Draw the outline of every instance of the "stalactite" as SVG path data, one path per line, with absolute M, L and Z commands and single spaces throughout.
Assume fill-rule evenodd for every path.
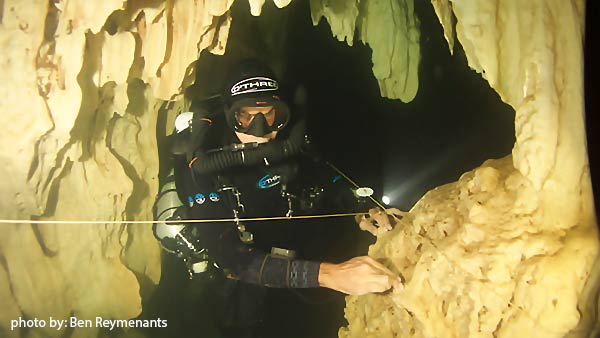
M 358 32 L 358 38 L 372 49 L 373 73 L 379 84 L 381 96 L 408 102 L 412 101 L 416 95 L 418 87 L 418 70 L 420 59 L 420 36 L 419 23 L 414 11 L 414 0 L 392 1 L 378 1 L 372 0 L 352 1 L 334 0 L 322 1 L 312 0 L 311 5 L 311 13 L 313 24 L 317 25 L 322 17 L 326 18 L 331 28 L 333 35 L 340 41 L 345 41 L 350 47 L 354 44 L 355 28 Z

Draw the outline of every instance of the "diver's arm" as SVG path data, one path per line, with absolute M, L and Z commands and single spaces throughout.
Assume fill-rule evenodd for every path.
M 308 288 L 319 287 L 318 279 L 320 263 L 311 261 L 292 259 L 282 256 L 261 253 L 255 256 L 247 270 L 241 274 L 242 278 L 252 283 L 278 288 Z
M 395 275 L 381 264 L 368 256 L 356 257 L 340 264 L 324 263 L 301 260 L 293 260 L 285 257 L 267 254 L 254 247 L 239 242 L 236 228 L 231 228 L 210 242 L 214 243 L 207 248 L 212 256 L 223 269 L 228 271 L 230 275 L 228 277 L 254 284 L 277 288 L 302 288 L 325 287 L 348 294 L 357 295 L 386 291 L 392 287 L 402 289 L 402 283 L 399 277 Z
M 245 282 L 277 288 L 304 288 L 319 287 L 318 279 L 320 262 L 292 259 L 281 256 L 268 254 L 259 250 L 255 247 L 242 243 L 238 237 L 238 232 L 236 228 L 227 226 L 225 231 L 222 224 L 205 224 L 202 233 L 203 246 L 207 249 L 209 254 L 223 270 L 227 272 L 229 278 L 238 279 Z
M 402 289 L 402 283 L 401 279 L 380 263 L 368 256 L 362 256 L 353 258 L 345 262 L 339 264 L 321 263 L 319 273 L 318 279 L 320 286 L 328 288 L 352 295 L 361 295 L 386 291 L 393 287 L 396 289 Z

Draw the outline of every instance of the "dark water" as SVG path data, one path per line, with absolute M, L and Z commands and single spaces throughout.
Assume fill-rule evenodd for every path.
M 220 73 L 235 60 L 247 56 L 262 56 L 273 64 L 289 94 L 300 83 L 307 88 L 309 109 L 309 131 L 322 154 L 361 185 L 374 187 L 378 199 L 385 193 L 391 197 L 393 206 L 407 210 L 429 189 L 455 180 L 463 173 L 480 165 L 484 160 L 509 155 L 514 141 L 514 111 L 502 101 L 481 76 L 469 69 L 462 48 L 457 42 L 453 57 L 449 53 L 440 25 L 430 4 L 425 1 L 416 1 L 416 10 L 421 22 L 421 62 L 419 76 L 419 92 L 412 103 L 380 98 L 377 83 L 371 72 L 371 51 L 356 40 L 353 48 L 332 38 L 328 24 L 323 20 L 316 28 L 311 25 L 308 1 L 296 1 L 280 11 L 270 2 L 265 3 L 264 16 L 257 18 L 250 17 L 247 2 L 236 2 L 233 9 L 234 19 L 228 51 L 224 57 L 204 54 L 199 61 L 197 86 L 189 91 L 194 96 L 212 95 L 222 82 Z M 151 319 L 160 317 L 168 320 L 169 328 L 147 330 L 145 334 L 152 337 L 224 337 L 229 326 L 229 336 L 240 337 L 254 333 L 256 337 L 336 337 L 338 328 L 346 323 L 343 317 L 344 295 L 325 289 L 297 290 L 267 289 L 228 281 L 220 277 L 189 281 L 182 263 L 170 256 L 164 256 L 162 282 L 144 305 L 143 317 Z M 337 226 L 338 238 L 327 246 L 323 257 L 331 261 L 340 261 L 366 252 L 367 246 L 374 241 L 370 236 L 357 230 L 350 219 L 326 221 L 331 225 Z M 596 124 L 589 112 L 597 110 L 597 100 L 588 96 L 587 104 L 592 172 L 596 172 Z M 586 66 L 586 90 L 597 87 L 597 82 Z M 587 43 L 586 60 L 591 64 L 593 52 Z

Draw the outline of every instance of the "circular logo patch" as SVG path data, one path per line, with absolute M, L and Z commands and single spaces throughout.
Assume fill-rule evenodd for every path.
M 209 197 L 210 201 L 214 202 L 218 202 L 220 199 L 219 195 L 215 192 L 211 192 L 209 195 Z

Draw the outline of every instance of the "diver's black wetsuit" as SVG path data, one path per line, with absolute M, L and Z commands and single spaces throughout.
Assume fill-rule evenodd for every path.
M 321 199 L 322 195 L 334 196 L 356 202 L 347 183 L 339 178 L 335 172 L 306 152 L 299 152 L 295 155 L 271 160 L 268 151 L 260 163 L 250 166 L 246 165 L 207 171 L 202 167 L 203 161 L 220 152 L 231 152 L 231 149 L 215 150 L 240 142 L 233 131 L 226 126 L 222 113 L 209 115 L 210 126 L 202 130 L 206 135 L 199 150 L 193 153 L 194 159 L 191 169 L 185 157 L 176 158 L 175 172 L 177 191 L 181 200 L 189 209 L 186 217 L 190 219 L 230 219 L 234 217 L 234 208 L 240 212 L 239 217 L 260 217 L 285 216 L 292 208 L 295 215 L 327 211 L 340 211 L 335 204 L 350 204 L 334 202 L 337 198 Z M 244 222 L 245 230 L 253 234 L 254 240 L 252 244 L 242 242 L 238 228 L 233 222 L 212 222 L 187 225 L 194 228 L 198 244 L 207 250 L 210 257 L 232 278 L 259 285 L 296 288 L 318 287 L 319 262 L 269 254 L 272 247 L 298 250 L 302 245 L 297 229 L 291 220 Z M 276 139 L 280 142 L 289 138 L 291 133 L 298 132 L 296 127 L 304 123 L 303 115 L 296 114 L 286 129 L 280 131 Z M 240 207 L 235 197 L 234 191 L 240 192 Z M 258 147 L 270 147 L 275 140 Z M 173 137 L 190 138 L 184 134 Z

